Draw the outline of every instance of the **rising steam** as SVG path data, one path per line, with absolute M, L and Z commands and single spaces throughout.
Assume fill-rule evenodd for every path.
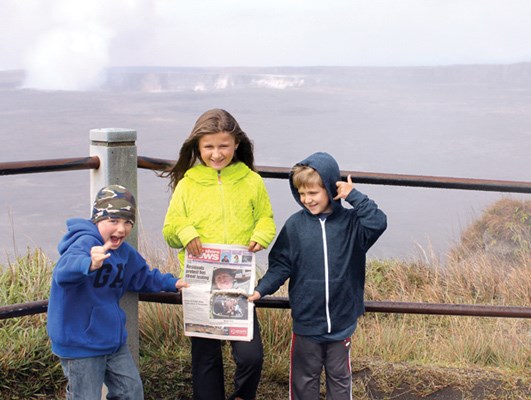
M 147 16 L 151 14 L 151 0 L 91 0 L 52 0 L 34 11 L 45 14 L 42 19 L 49 23 L 41 28 L 41 32 L 27 53 L 25 60 L 26 79 L 23 86 L 29 88 L 48 90 L 87 90 L 97 88 L 103 81 L 106 68 L 110 65 L 112 47 L 114 39 L 121 35 L 126 36 L 143 26 Z
M 27 59 L 25 87 L 46 90 L 86 90 L 95 88 L 100 84 L 103 78 L 103 72 L 108 63 L 109 42 L 112 36 L 110 32 L 102 27 L 95 26 L 69 29 L 65 28 L 56 29 L 48 33 L 39 40 Z

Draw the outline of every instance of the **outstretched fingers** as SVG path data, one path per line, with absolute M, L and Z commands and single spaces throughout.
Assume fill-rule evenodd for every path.
M 352 179 L 350 173 L 347 177 L 347 183 L 351 185 L 353 184 Z
M 112 255 L 108 251 L 112 248 L 112 244 L 111 240 L 109 240 L 102 245 L 104 246 L 93 246 L 90 251 L 91 259 L 91 265 L 90 270 L 92 271 L 101 268 L 104 260 L 110 257 Z
M 343 199 L 345 199 L 352 190 L 354 186 L 350 173 L 347 177 L 347 181 L 346 182 L 342 181 L 337 181 L 336 184 L 337 190 L 337 194 L 334 198 L 334 200 Z
M 112 242 L 113 241 L 110 240 L 106 241 L 102 247 L 104 253 L 107 253 L 112 247 Z

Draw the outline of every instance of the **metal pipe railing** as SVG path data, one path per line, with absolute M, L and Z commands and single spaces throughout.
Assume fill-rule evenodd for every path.
M 531 193 L 531 182 L 479 179 L 443 177 L 379 173 L 373 173 L 342 170 L 341 175 L 345 180 L 348 175 L 351 175 L 354 182 L 359 183 L 400 186 L 435 188 L 501 192 L 524 193 Z M 166 171 L 175 163 L 171 160 L 138 156 L 138 168 Z M 262 177 L 276 179 L 289 179 L 290 168 L 266 166 L 257 166 L 256 168 Z
M 350 174 L 356 183 L 433 188 L 504 192 L 519 193 L 531 193 L 531 182 L 461 178 L 379 173 L 372 173 L 346 170 L 341 172 L 343 179 Z M 84 157 L 80 158 L 73 158 L 0 163 L 0 176 L 6 175 L 51 172 L 87 169 L 98 169 L 100 165 L 99 157 Z M 175 162 L 171 160 L 138 156 L 137 161 L 138 168 L 165 171 L 169 169 Z M 285 167 L 257 166 L 258 171 L 262 177 L 274 179 L 288 179 L 290 169 Z
M 14 304 L 0 307 L 0 320 L 23 316 L 32 315 L 43 313 L 47 313 L 48 304 L 48 300 L 43 300 L 39 301 L 36 301 L 24 303 Z
M 343 179 L 350 174 L 357 183 L 451 189 L 524 193 L 531 193 L 531 182 L 424 176 L 358 172 L 360 171 L 341 171 Z M 492 317 L 531 318 L 531 307 L 525 307 L 455 304 L 419 303 L 393 302 L 384 301 L 380 302 L 366 301 L 366 312 L 398 313 Z M 97 156 L 87 157 L 0 163 L 0 176 L 7 175 L 76 170 L 87 169 L 98 169 L 101 161 Z M 0 307 L 0 320 L 3 319 L 47 312 L 47 300 L 33 302 Z M 173 160 L 137 156 L 137 168 L 166 171 L 174 164 Z M 140 294 L 140 301 L 154 301 L 164 303 L 181 304 L 181 298 L 179 294 L 161 293 L 157 294 Z M 281 179 L 288 179 L 290 169 L 281 167 L 258 166 L 257 170 L 264 178 Z M 268 296 L 256 302 L 257 307 L 270 308 L 289 308 L 289 299 L 281 297 Z
M 531 318 L 531 307 L 485 305 L 463 304 L 422 303 L 381 301 L 365 301 L 366 312 L 437 315 L 460 316 L 491 317 L 516 318 Z M 0 320 L 5 319 L 47 312 L 48 300 L 32 302 L 5 306 L 0 307 Z M 182 304 L 182 296 L 178 293 L 139 293 L 139 301 L 162 303 L 165 304 Z M 262 308 L 290 309 L 289 300 L 287 297 L 266 296 L 255 302 L 256 306 Z
M 68 158 L 58 159 L 36 160 L 16 162 L 4 162 L 0 163 L 0 176 L 8 175 L 21 174 L 64 171 L 90 169 L 98 169 L 100 166 L 100 162 L 99 157 L 91 157 Z
M 531 318 L 531 307 L 505 306 L 461 304 L 425 303 L 397 302 L 385 301 L 365 301 L 365 306 L 366 312 L 397 313 L 440 315 L 465 316 L 490 317 L 527 318 Z M 182 304 L 181 294 L 165 293 L 142 293 L 139 297 L 140 301 L 167 303 L 170 304 Z M 288 297 L 266 296 L 255 302 L 257 307 L 266 308 L 275 308 L 286 309 L 290 308 Z

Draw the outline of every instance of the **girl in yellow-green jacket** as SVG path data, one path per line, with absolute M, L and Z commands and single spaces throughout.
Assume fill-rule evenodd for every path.
M 275 226 L 271 204 L 263 180 L 255 171 L 254 164 L 253 145 L 234 117 L 225 110 L 213 109 L 202 114 L 196 122 L 191 134 L 182 145 L 177 163 L 169 173 L 171 187 L 174 191 L 164 222 L 163 235 L 169 246 L 186 250 L 197 257 L 202 253 L 202 243 L 235 244 L 247 246 L 253 253 L 268 247 L 275 235 Z M 192 337 L 192 373 L 194 400 L 225 400 L 221 344 L 220 340 Z M 255 314 L 254 336 L 251 342 L 231 341 L 233 357 L 237 366 L 234 379 L 235 386 L 233 394 L 228 398 L 250 400 L 255 399 L 263 362 L 263 351 L 258 322 Z M 185 257 L 181 250 L 179 257 L 182 267 Z

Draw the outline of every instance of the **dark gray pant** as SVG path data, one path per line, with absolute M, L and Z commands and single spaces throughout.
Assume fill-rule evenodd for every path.
M 352 377 L 350 359 L 351 337 L 341 341 L 318 343 L 304 336 L 292 334 L 290 381 L 290 400 L 319 400 L 320 394 L 320 375 L 324 366 L 326 377 L 326 399 L 331 400 L 352 400 Z
M 218 340 L 192 337 L 192 372 L 193 394 L 194 400 L 225 400 L 224 377 L 222 354 L 222 341 Z M 254 336 L 251 342 L 239 341 L 230 341 L 232 348 L 232 353 L 236 366 L 234 381 L 235 389 L 229 399 L 239 397 L 245 400 L 255 400 L 257 390 L 261 375 L 263 360 L 263 349 L 257 316 L 255 311 L 254 320 Z

